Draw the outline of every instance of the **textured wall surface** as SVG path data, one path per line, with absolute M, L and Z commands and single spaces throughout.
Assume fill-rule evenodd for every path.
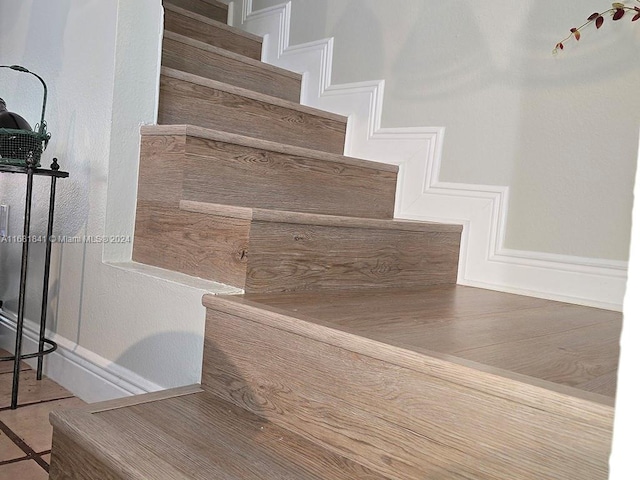
M 27 0 L 0 2 L 0 64 L 21 64 L 41 75 L 49 84 L 50 98 L 46 117 L 53 137 L 43 159 L 45 164 L 58 155 L 62 167 L 71 173 L 71 178 L 59 182 L 55 234 L 69 237 L 113 235 L 132 235 L 137 176 L 139 125 L 154 122 L 162 10 L 160 0 L 129 1 L 125 0 Z M 49 313 L 49 325 L 54 333 L 102 358 L 100 367 L 107 368 L 114 363 L 162 386 L 174 386 L 199 381 L 205 309 L 200 304 L 203 288 L 192 288 L 109 264 L 103 260 L 127 260 L 131 244 L 101 244 L 81 242 L 54 245 Z M 36 80 L 4 69 L 0 74 L 0 96 L 6 100 L 10 108 L 35 123 L 41 104 L 41 88 Z M 16 312 L 21 244 L 3 242 L 0 246 L 0 297 L 9 313 Z M 10 205 L 10 234 L 21 234 L 24 193 L 24 176 L 0 175 L 0 203 Z M 27 319 L 39 319 L 43 243 L 31 247 Z M 48 184 L 38 180 L 34 205 L 33 234 L 44 233 Z M 63 376 L 57 380 L 64 384 L 68 379 Z
M 551 56 L 552 46 L 594 11 L 606 9 L 611 3 L 598 0 L 559 3 L 548 0 L 478 2 L 464 1 L 455 3 L 415 0 L 392 2 L 384 0 L 292 0 L 291 45 L 335 36 L 333 83 L 386 79 L 383 127 L 446 126 L 441 181 L 510 186 L 511 199 L 505 248 L 624 261 L 628 255 L 630 217 L 640 115 L 640 97 L 632 94 L 640 80 L 640 29 L 627 18 L 615 24 L 609 18 L 599 32 L 593 26 L 585 31 L 580 42 L 569 41 L 563 54 Z M 253 10 L 283 3 L 279 0 L 253 0 Z

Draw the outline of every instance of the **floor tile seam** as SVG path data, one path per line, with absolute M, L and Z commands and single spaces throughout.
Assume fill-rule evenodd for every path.
M 17 434 L 7 425 L 4 422 L 0 421 L 0 431 L 6 435 L 9 439 L 29 457 L 37 456 L 37 453 Z
M 23 404 L 19 404 L 16 410 L 21 408 L 53 402 L 74 398 L 74 394 L 70 394 L 67 396 L 61 397 L 57 397 L 52 399 L 42 400 L 37 400 L 32 402 L 28 402 Z M 11 410 L 10 405 L 5 407 L 0 407 L 0 413 Z
M 30 446 L 18 435 L 2 421 L 0 421 L 0 430 L 7 435 L 8 438 L 26 454 L 26 458 L 21 459 L 24 460 L 33 460 L 42 468 L 49 474 L 49 464 L 41 458 L 41 456 Z
M 26 456 L 18 457 L 18 458 L 1 461 L 0 462 L 0 467 L 8 465 L 25 461 L 28 461 L 33 459 L 33 457 L 28 455 L 24 455 Z

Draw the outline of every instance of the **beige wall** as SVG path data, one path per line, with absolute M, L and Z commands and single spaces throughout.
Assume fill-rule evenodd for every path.
M 136 194 L 140 123 L 154 123 L 162 20 L 161 0 L 38 0 L 4 1 L 0 1 L 0 64 L 21 64 L 40 74 L 49 84 L 48 123 L 53 136 L 44 157 L 46 166 L 57 155 L 63 168 L 70 172 L 70 178 L 59 181 L 54 234 L 70 237 L 117 235 L 132 237 Z M 211 286 L 203 282 L 193 287 L 137 269 L 133 265 L 108 263 L 127 260 L 131 244 L 57 243 L 53 246 L 48 326 L 62 348 L 46 359 L 45 367 L 56 367 L 47 374 L 89 402 L 132 391 L 194 383 L 199 381 L 205 311 L 200 299 Z M 32 121 L 40 116 L 41 88 L 31 77 L 4 70 L 0 73 L 0 96 L 6 99 L 10 108 Z M 0 300 L 4 301 L 2 314 L 13 316 L 17 310 L 21 244 L 0 242 Z M 10 235 L 21 234 L 25 176 L 0 175 L 0 204 L 10 205 Z M 33 328 L 32 320 L 39 320 L 44 243 L 33 243 L 30 250 L 27 308 L 27 328 Z M 45 234 L 47 183 L 37 179 L 35 191 L 33 234 Z M 11 347 L 13 338 L 0 314 L 0 344 Z M 73 361 L 61 360 L 73 354 Z
M 608 20 L 600 31 L 588 28 L 579 44 L 570 41 L 563 53 L 555 57 L 550 54 L 554 44 L 593 11 L 607 9 L 608 2 L 589 0 L 572 7 L 548 0 L 477 2 L 442 2 L 419 0 L 292 0 L 291 45 L 331 36 L 335 38 L 333 84 L 378 79 L 386 79 L 385 102 L 382 123 L 384 127 L 446 126 L 441 181 L 510 186 L 511 198 L 505 248 L 614 260 L 628 259 L 632 193 L 640 118 L 640 96 L 633 94 L 640 82 L 640 27 L 626 18 L 616 24 Z M 283 2 L 279 0 L 254 0 L 253 11 Z

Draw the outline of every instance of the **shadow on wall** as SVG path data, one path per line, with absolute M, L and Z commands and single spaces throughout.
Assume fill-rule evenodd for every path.
M 383 33 L 383 28 L 368 0 L 351 0 L 341 4 L 342 11 L 338 20 L 329 31 L 329 36 L 335 37 L 338 48 L 334 55 L 334 71 L 357 71 L 361 78 L 376 78 L 379 71 L 383 71 L 385 59 L 385 41 Z M 362 37 L 355 41 L 341 41 L 340 32 L 353 30 L 366 32 L 366 37 Z M 326 0 L 319 3 L 318 7 L 328 14 L 330 7 Z M 341 65 L 341 62 L 348 62 L 349 66 Z M 322 25 L 323 33 L 327 27 Z
M 413 99 L 417 97 L 429 98 L 456 95 L 462 92 L 481 90 L 498 79 L 499 71 L 494 63 L 490 49 L 478 25 L 471 1 L 456 2 L 455 7 L 447 2 L 421 2 L 411 14 L 409 30 L 399 33 L 405 39 L 393 38 L 398 51 L 391 57 L 392 63 L 386 71 L 397 72 L 390 87 L 398 98 Z M 469 39 L 473 39 L 473 43 L 469 45 Z
M 117 364 L 134 371 L 150 381 L 168 388 L 178 387 L 183 385 L 167 385 L 166 379 L 162 377 L 162 371 L 184 371 L 183 378 L 194 378 L 186 384 L 201 383 L 206 391 L 213 393 L 225 400 L 252 411 L 258 415 L 266 418 L 265 404 L 256 387 L 257 379 L 253 384 L 244 378 L 239 370 L 217 344 L 215 322 L 208 321 L 206 338 L 187 332 L 166 332 L 151 336 L 128 349 L 116 360 Z M 269 360 L 256 356 L 246 361 L 264 363 Z

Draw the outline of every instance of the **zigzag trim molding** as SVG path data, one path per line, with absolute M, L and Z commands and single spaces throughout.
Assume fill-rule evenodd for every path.
M 253 0 L 230 1 L 230 23 L 265 38 L 263 45 L 263 61 L 304 75 L 301 103 L 349 117 L 345 155 L 399 165 L 400 171 L 395 217 L 401 218 L 464 224 L 464 230 L 458 279 L 459 284 L 480 287 L 621 311 L 626 283 L 627 262 L 622 262 L 505 249 L 503 245 L 509 193 L 508 187 L 439 182 L 441 156 L 445 127 L 399 128 L 382 128 L 381 122 L 384 94 L 384 80 L 336 85 L 331 85 L 333 38 L 292 46 L 289 42 L 291 2 L 253 12 Z
M 89 403 L 138 394 L 161 390 L 162 387 L 141 377 L 133 372 L 105 359 L 59 335 L 48 332 L 46 336 L 58 344 L 58 349 L 47 356 L 44 365 L 44 375 L 70 390 L 78 397 Z M 12 352 L 14 348 L 16 326 L 16 318 L 5 312 L 0 312 L 0 348 Z M 25 318 L 23 342 L 23 352 L 36 352 L 38 345 L 38 337 L 35 323 Z M 34 369 L 36 365 L 36 359 L 27 361 Z

